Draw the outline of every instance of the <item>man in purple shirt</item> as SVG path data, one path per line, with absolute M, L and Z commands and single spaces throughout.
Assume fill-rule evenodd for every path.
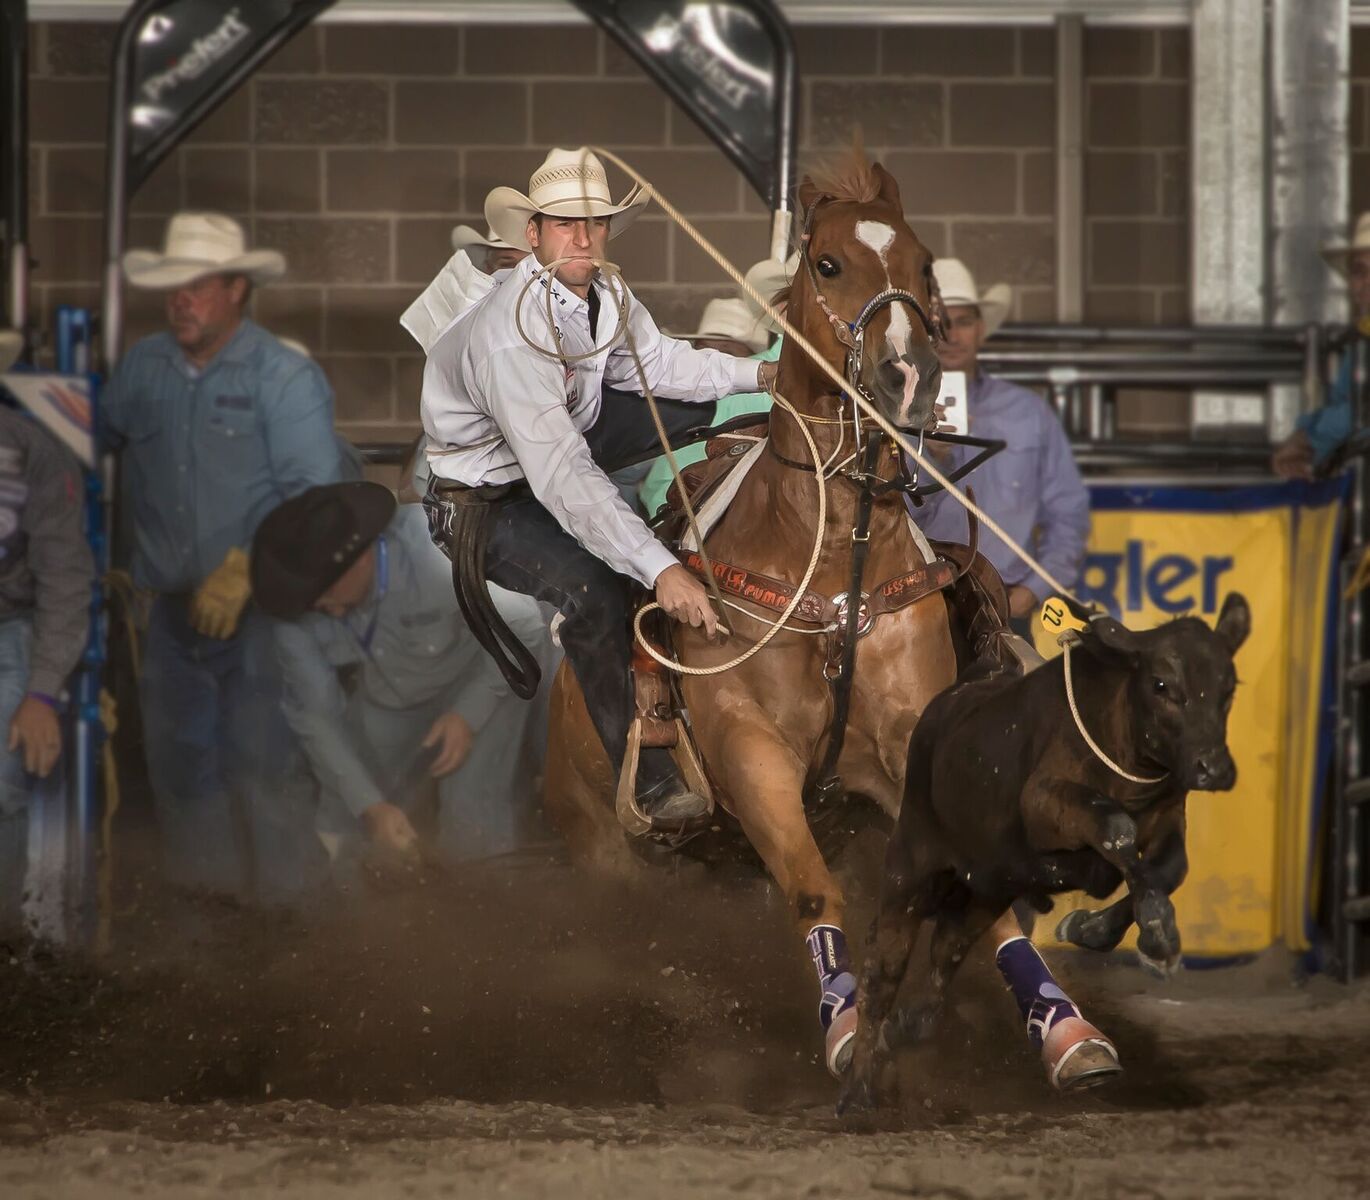
M 967 411 L 970 431 L 974 436 L 1004 440 L 1006 448 L 965 478 L 980 505 L 1016 541 L 1026 548 L 1065 586 L 1074 587 L 1081 572 L 1090 525 L 1088 493 L 1077 470 L 1066 435 L 1053 410 L 1040 396 L 1024 387 L 985 375 L 978 367 L 979 349 L 1008 313 L 1009 289 L 1000 283 L 981 295 L 969 270 L 957 259 L 938 259 L 933 266 L 948 314 L 947 341 L 937 349 L 944 370 L 965 371 L 968 383 Z M 1033 613 L 1054 590 L 1014 554 L 999 537 L 981 528 L 979 548 L 1003 576 L 1015 629 L 1026 633 Z M 969 534 L 965 509 L 945 492 L 937 492 L 913 516 L 930 539 L 965 543 Z M 942 469 L 958 467 L 973 451 L 959 446 L 936 451 Z

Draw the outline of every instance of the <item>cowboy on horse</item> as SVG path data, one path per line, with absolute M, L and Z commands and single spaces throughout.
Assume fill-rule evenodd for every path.
M 704 588 L 621 497 L 607 473 L 655 453 L 659 436 L 645 401 L 625 390 L 648 386 L 662 399 L 657 408 L 672 441 L 711 424 L 713 402 L 730 394 L 767 388 L 777 369 L 666 337 L 621 281 L 615 290 L 600 274 L 607 243 L 639 217 L 649 198 L 638 186 L 614 204 L 601 160 L 584 148 L 552 151 L 532 175 L 527 193 L 499 187 L 488 195 L 484 212 L 493 232 L 510 245 L 533 251 L 484 297 L 460 315 L 431 348 L 424 373 L 421 405 L 432 482 L 425 501 L 436 543 L 453 559 L 459 601 L 473 629 L 526 695 L 537 685 L 533 670 L 490 611 L 479 576 L 557 607 L 563 619 L 558 631 L 604 750 L 617 770 L 623 761 L 635 704 L 630 668 L 629 609 L 631 582 L 653 591 L 667 614 L 714 637 L 719 625 Z M 709 813 L 708 800 L 686 786 L 665 749 L 646 749 L 638 761 L 636 802 L 655 826 L 678 829 Z

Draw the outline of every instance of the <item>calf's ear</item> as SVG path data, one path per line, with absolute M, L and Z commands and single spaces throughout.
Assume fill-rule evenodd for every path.
M 1251 617 L 1248 604 L 1243 595 L 1233 591 L 1227 595 L 1222 606 L 1215 630 L 1227 645 L 1230 653 L 1234 654 L 1249 636 L 1251 624 Z
M 1083 633 L 1085 646 L 1105 656 L 1122 657 L 1135 662 L 1141 653 L 1137 635 L 1112 617 L 1103 616 L 1090 619 Z

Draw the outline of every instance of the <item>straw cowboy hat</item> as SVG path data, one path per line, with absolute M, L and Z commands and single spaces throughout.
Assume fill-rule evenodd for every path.
M 742 343 L 754 354 L 766 349 L 769 342 L 768 331 L 753 307 L 739 298 L 713 299 L 706 304 L 697 330 L 692 333 L 673 333 L 669 335 L 684 342 L 711 339 L 729 339 Z
M 483 237 L 475 227 L 463 224 L 459 224 L 452 229 L 451 240 L 454 252 L 471 250 L 475 248 L 488 249 L 521 249 L 522 247 L 512 246 L 501 238 L 491 229 Z
M 756 291 L 768 304 L 777 292 L 789 285 L 798 266 L 799 256 L 796 252 L 783 262 L 773 258 L 764 259 L 750 267 L 744 276 L 744 281 Z M 758 317 L 762 329 L 772 333 L 781 333 L 781 328 L 763 310 Z M 748 295 L 744 300 L 754 313 L 757 309 Z
M 1329 266 L 1344 278 L 1347 274 L 1350 258 L 1355 254 L 1362 251 L 1370 251 L 1370 212 L 1363 212 L 1356 220 L 1352 237 L 1349 242 L 1334 243 L 1324 246 L 1321 251 L 1322 256 Z
M 992 335 L 1003 322 L 1008 313 L 1012 295 L 1011 289 L 1006 283 L 997 283 L 981 294 L 970 271 L 958 258 L 935 259 L 933 266 L 934 273 L 945 307 L 950 308 L 956 306 L 973 306 L 978 308 L 985 327 L 985 337 Z
M 213 274 L 242 274 L 260 286 L 283 277 L 286 269 L 284 256 L 273 250 L 247 250 L 244 232 L 237 222 L 224 215 L 201 212 L 182 212 L 173 216 L 168 223 L 162 252 L 143 249 L 128 251 L 123 258 L 124 274 L 132 286 L 150 289 L 174 289 Z
M 516 249 L 531 250 L 525 235 L 528 219 L 539 213 L 555 217 L 614 217 L 609 236 L 614 237 L 627 228 L 646 206 L 649 196 L 636 183 L 617 205 L 612 201 L 606 171 L 598 157 L 583 147 L 575 150 L 553 149 L 539 168 L 531 175 L 527 196 L 511 187 L 496 187 L 486 197 L 484 213 L 492 232 Z
M 249 566 L 253 600 L 265 614 L 291 621 L 305 614 L 332 585 L 338 581 L 385 529 L 396 511 L 396 499 L 389 489 L 375 482 L 356 481 L 314 486 L 283 503 L 265 516 L 253 538 Z
M 23 338 L 17 331 L 9 330 L 0 330 L 0 373 L 7 371 L 17 359 L 23 348 Z

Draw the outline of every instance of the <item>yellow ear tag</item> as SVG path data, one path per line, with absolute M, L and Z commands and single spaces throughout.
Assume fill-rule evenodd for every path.
M 1053 639 L 1065 630 L 1082 630 L 1085 626 L 1085 622 L 1073 616 L 1065 602 L 1058 597 L 1051 597 L 1044 602 L 1039 614 L 1040 623 L 1049 636 Z

